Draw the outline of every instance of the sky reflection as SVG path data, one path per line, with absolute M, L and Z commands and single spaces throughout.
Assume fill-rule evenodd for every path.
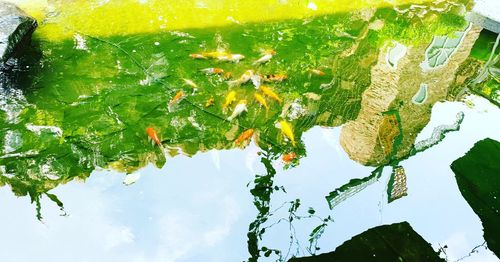
M 127 186 L 121 184 L 125 175 L 102 170 L 96 172 L 84 183 L 72 182 L 52 190 L 64 203 L 69 216 L 63 218 L 55 205 L 46 199 L 42 202 L 43 224 L 36 220 L 35 211 L 28 198 L 15 198 L 8 187 L 0 188 L 1 229 L 0 248 L 0 261 L 74 261 L 241 261 L 248 258 L 247 237 L 248 226 L 257 214 L 247 184 L 253 180 L 255 173 L 265 173 L 257 155 L 258 150 L 253 143 L 247 149 L 202 153 L 190 158 L 182 156 L 168 159 L 165 167 L 160 170 L 150 166 L 140 171 L 142 175 L 135 185 Z M 449 165 L 454 160 L 465 154 L 477 141 L 487 137 L 500 140 L 500 123 L 490 119 L 500 119 L 500 110 L 482 98 L 470 97 L 476 107 L 471 109 L 461 103 L 438 103 L 434 106 L 431 121 L 416 141 L 428 138 L 435 126 L 454 123 L 456 113 L 464 111 L 465 118 L 460 131 L 451 133 L 438 145 L 401 163 L 406 169 L 409 196 L 388 204 L 386 193 L 390 170 L 386 170 L 378 181 L 329 211 L 325 195 L 352 179 L 368 176 L 373 168 L 362 166 L 350 160 L 338 144 L 340 128 L 328 129 L 317 127 L 303 135 L 308 154 L 298 167 L 283 172 L 281 163 L 274 163 L 278 172 L 274 185 L 285 186 L 287 193 L 277 192 L 272 195 L 271 210 L 285 202 L 300 199 L 302 204 L 298 212 L 306 215 L 308 207 L 313 207 L 319 217 L 333 216 L 334 222 L 330 223 L 319 243 L 320 253 L 331 251 L 353 236 L 378 225 L 406 221 L 436 249 L 448 244 L 447 255 L 451 261 L 461 258 L 473 248 L 483 242 L 482 227 L 479 219 L 461 196 Z M 280 223 L 267 231 L 261 245 L 287 251 L 289 245 L 289 224 Z M 294 225 L 300 246 L 293 246 L 306 256 L 307 236 L 320 222 L 313 219 L 295 221 Z M 470 257 L 464 261 L 499 261 L 490 251 L 480 249 L 479 253 Z M 271 224 L 288 215 L 286 208 L 275 213 L 265 225 Z

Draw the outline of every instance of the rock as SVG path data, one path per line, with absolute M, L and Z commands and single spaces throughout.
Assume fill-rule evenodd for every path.
M 15 53 L 19 51 L 23 44 L 30 40 L 33 32 L 37 26 L 36 20 L 30 17 L 15 5 L 11 3 L 0 1 L 0 65 L 5 64 Z

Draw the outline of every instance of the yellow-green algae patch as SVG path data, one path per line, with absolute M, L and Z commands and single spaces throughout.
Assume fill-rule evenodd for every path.
M 126 35 L 198 28 L 219 27 L 228 25 L 304 18 L 337 13 L 344 13 L 362 9 L 377 8 L 430 2 L 430 0 L 396 0 L 392 1 L 374 0 L 316 0 L 302 1 L 280 0 L 185 0 L 181 1 L 163 0 L 121 0 L 99 1 L 77 0 L 73 1 L 19 0 L 7 0 L 15 3 L 42 22 L 37 34 L 47 39 L 58 40 L 72 37 L 76 30 L 94 36 Z

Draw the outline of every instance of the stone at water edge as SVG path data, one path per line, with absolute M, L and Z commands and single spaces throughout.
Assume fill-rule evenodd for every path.
M 36 20 L 26 14 L 14 4 L 0 1 L 0 66 L 6 62 L 17 52 L 22 48 L 23 44 L 30 40 L 31 35 L 37 26 Z

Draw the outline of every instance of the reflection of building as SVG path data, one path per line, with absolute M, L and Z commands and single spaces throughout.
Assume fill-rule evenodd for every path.
M 389 203 L 393 201 L 403 197 L 407 195 L 407 184 L 405 171 L 403 167 L 402 166 L 398 166 L 394 168 L 393 167 L 393 172 L 392 172 L 388 187 L 388 199 Z
M 415 144 L 414 148 L 416 151 L 416 153 L 421 152 L 435 145 L 441 141 L 445 136 L 445 134 L 450 132 L 459 130 L 461 124 L 464 118 L 464 112 L 460 112 L 456 114 L 456 119 L 454 123 L 450 125 L 441 125 L 435 128 L 434 129 L 432 134 L 431 137 L 421 141 Z
M 373 172 L 370 176 L 360 179 L 352 179 L 348 183 L 333 191 L 326 197 L 330 209 L 332 209 L 336 206 L 342 202 L 355 195 L 366 188 L 370 185 L 374 183 L 380 176 L 382 172 L 382 169 Z
M 493 32 L 500 33 L 500 13 L 497 11 L 500 6 L 500 3 L 495 0 L 490 1 L 484 0 L 476 1 L 475 5 L 472 11 L 466 15 L 466 19 L 470 22 L 474 23 L 488 30 Z

